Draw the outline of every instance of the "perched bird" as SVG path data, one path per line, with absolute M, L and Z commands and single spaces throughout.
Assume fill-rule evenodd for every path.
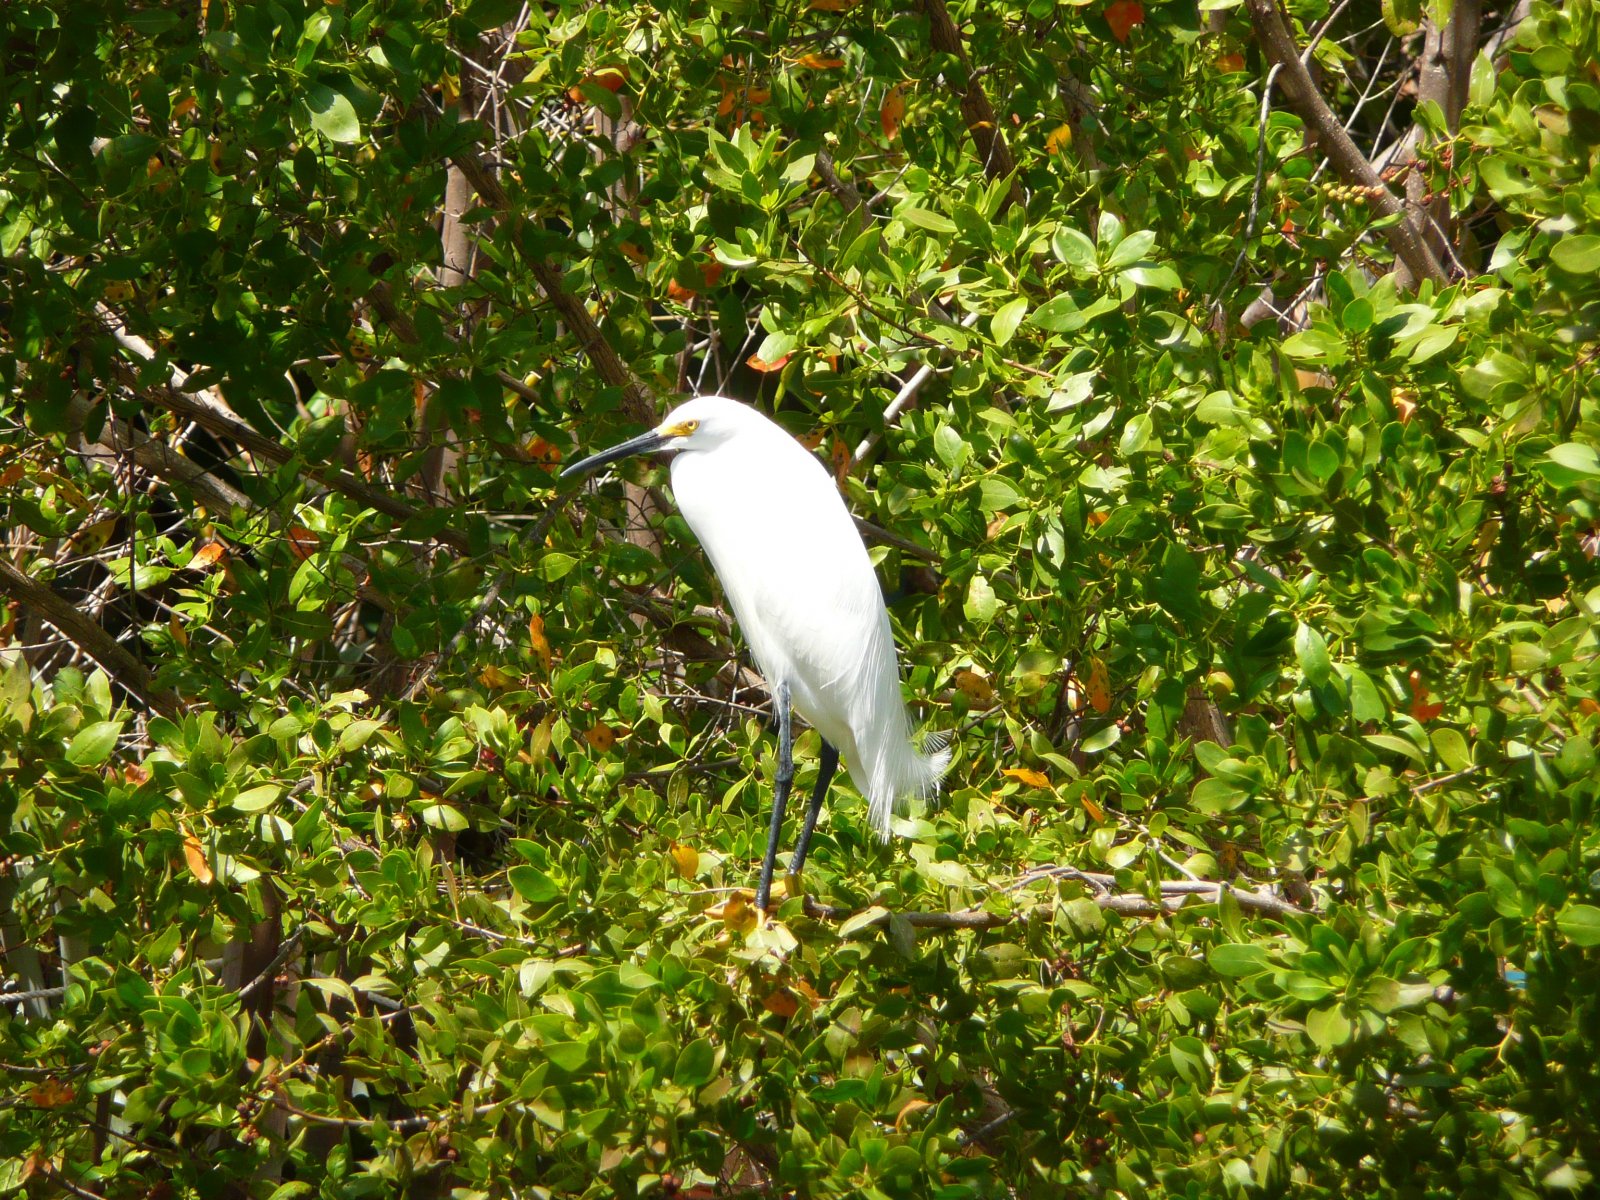
M 780 747 L 770 831 L 757 893 L 757 908 L 767 910 L 780 831 L 793 777 L 791 707 L 816 729 L 823 740 L 818 778 L 798 839 L 790 873 L 800 873 L 823 801 L 840 757 L 869 804 L 870 822 L 884 838 L 898 798 L 934 795 L 951 756 L 940 738 L 914 747 L 910 720 L 901 695 L 897 657 L 885 602 L 865 547 L 827 469 L 784 429 L 749 406 L 721 396 L 702 396 L 680 405 L 654 430 L 569 465 L 562 477 L 583 475 L 628 456 L 657 451 L 674 452 L 670 478 L 678 506 L 711 560 L 756 663 L 771 688 Z

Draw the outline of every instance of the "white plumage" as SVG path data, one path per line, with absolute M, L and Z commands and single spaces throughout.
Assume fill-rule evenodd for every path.
M 891 814 L 900 798 L 934 795 L 951 754 L 941 744 L 926 754 L 913 745 L 911 723 L 900 692 L 898 662 L 883 594 L 863 543 L 827 469 L 782 428 L 747 405 L 719 396 L 704 396 L 677 407 L 655 430 L 573 464 L 564 474 L 582 474 L 629 455 L 656 450 L 676 451 L 670 469 L 677 505 L 709 556 L 757 665 L 773 690 L 779 725 L 780 755 L 774 815 L 757 901 L 766 908 L 780 822 L 792 775 L 789 754 L 789 704 L 817 730 L 825 743 L 822 769 L 799 840 L 793 870 L 799 872 L 838 751 L 857 786 L 868 799 L 871 825 L 886 838 Z
M 912 743 L 912 729 L 900 691 L 898 660 L 880 586 L 861 538 L 827 469 L 785 430 L 747 405 L 719 396 L 705 396 L 682 404 L 658 427 L 663 430 L 692 421 L 700 423 L 670 463 L 676 503 L 711 560 L 759 669 L 770 684 L 789 683 L 794 707 L 840 753 L 853 781 L 868 799 L 871 823 L 885 837 L 898 798 L 933 795 L 950 758 L 947 750 L 924 756 Z

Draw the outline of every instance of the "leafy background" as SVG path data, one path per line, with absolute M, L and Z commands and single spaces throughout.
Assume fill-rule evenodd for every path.
M 1218 2 L 810 4 L 140 3 L 6 4 L 0 187 L 0 492 L 7 508 L 0 718 L 0 1192 L 92 1196 L 1250 1195 L 1536 1196 L 1589 1191 L 1600 1146 L 1600 836 L 1595 832 L 1600 256 L 1600 34 L 1595 3 Z M 562 459 L 653 423 L 677 395 L 716 389 L 760 404 L 828 459 L 878 562 L 919 712 L 958 749 L 942 804 L 910 812 L 880 846 L 852 789 L 836 787 L 804 884 L 764 926 L 748 908 L 773 766 L 762 681 L 741 663 L 719 590 L 650 463 L 577 498 L 554 482 Z

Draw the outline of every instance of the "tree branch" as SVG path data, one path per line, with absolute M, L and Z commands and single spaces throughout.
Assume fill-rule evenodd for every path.
M 1024 202 L 1024 196 L 1015 178 L 1016 163 L 998 123 L 994 109 L 982 87 L 978 74 L 972 70 L 957 27 L 950 16 L 943 0 L 922 0 L 922 6 L 929 20 L 931 46 L 938 52 L 954 56 L 964 68 L 964 80 L 949 80 L 950 89 L 959 93 L 961 111 L 967 127 L 973 138 L 986 174 L 990 179 L 1011 179 L 1001 211 L 1013 204 L 1021 206 Z
M 1048 878 L 1068 878 L 1089 884 L 1095 891 L 1093 898 L 1099 908 L 1126 916 L 1149 917 L 1174 913 L 1196 898 L 1204 902 L 1218 902 L 1226 892 L 1245 910 L 1280 918 L 1304 916 L 1306 911 L 1268 892 L 1237 889 L 1226 883 L 1197 880 L 1166 880 L 1159 883 L 1160 900 L 1138 893 L 1114 893 L 1115 876 L 1065 867 L 1051 867 L 1032 872 L 1021 881 L 1029 883 Z M 1008 925 L 1033 913 L 1051 915 L 1051 905 L 1006 915 L 993 913 L 983 909 L 969 909 L 953 912 L 917 912 L 897 914 L 884 910 L 862 927 L 884 927 L 898 915 L 912 927 L 942 931 L 995 929 Z M 856 915 L 853 911 L 821 903 L 808 896 L 804 898 L 806 915 L 819 919 L 839 921 Z
M 604 384 L 621 390 L 624 410 L 631 420 L 648 427 L 658 420 L 658 403 L 654 392 L 632 372 L 608 341 L 583 302 L 565 289 L 560 269 L 529 249 L 524 242 L 520 215 L 514 211 L 506 193 L 480 158 L 468 149 L 453 154 L 451 161 L 461 170 L 485 204 L 510 222 L 514 241 L 548 299 L 577 339 Z
M 140 391 L 154 403 L 265 460 L 282 466 L 293 461 L 294 451 L 249 426 L 203 391 L 188 390 L 188 376 L 173 366 L 169 381 L 163 388 Z M 317 482 L 403 524 L 422 517 L 424 511 L 339 469 L 301 464 L 301 469 Z M 155 361 L 157 353 L 144 340 L 130 333 L 117 315 L 102 304 L 96 308 L 106 328 L 120 345 L 142 361 Z M 470 553 L 469 542 L 464 532 L 445 524 L 430 534 L 432 539 L 464 554 Z
M 1396 255 L 1416 279 L 1430 279 L 1443 285 L 1448 279 L 1421 230 L 1406 206 L 1392 193 L 1370 162 L 1366 159 L 1322 97 L 1277 6 L 1277 0 L 1245 0 L 1257 38 L 1269 60 L 1280 68 L 1279 77 L 1290 105 L 1311 130 L 1321 150 L 1345 181 L 1363 186 L 1374 208 L 1384 217 L 1399 218 L 1383 231 Z
M 176 695 L 158 686 L 145 666 L 125 647 L 100 626 L 83 614 L 68 600 L 52 588 L 26 575 L 0 556 L 0 589 L 41 616 L 97 662 L 119 684 L 153 710 L 174 720 L 181 720 L 184 706 Z

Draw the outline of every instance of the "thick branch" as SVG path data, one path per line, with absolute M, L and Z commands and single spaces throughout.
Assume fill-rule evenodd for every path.
M 583 301 L 565 289 L 560 269 L 526 247 L 521 236 L 521 216 L 513 210 L 508 195 L 476 153 L 464 150 L 453 156 L 452 161 L 466 177 L 485 204 L 510 222 L 514 239 L 540 286 L 565 323 L 572 331 L 603 383 L 622 390 L 624 411 L 632 421 L 647 426 L 654 425 L 659 416 L 657 401 L 653 391 L 633 373 L 607 340 Z
M 1270 61 L 1279 67 L 1279 74 L 1287 100 L 1314 135 L 1321 150 L 1345 181 L 1362 186 L 1381 216 L 1399 218 L 1383 231 L 1396 255 L 1417 279 L 1430 279 L 1442 284 L 1448 279 L 1414 219 L 1366 159 L 1319 92 L 1277 7 L 1277 0 L 1245 0 L 1258 40 Z
M 114 680 L 156 712 L 175 720 L 181 720 L 183 705 L 176 695 L 158 686 L 146 668 L 129 650 L 52 588 L 24 574 L 4 558 L 0 558 L 0 590 L 41 616 L 103 667 Z
M 1015 179 L 1016 165 L 997 120 L 995 112 L 967 58 L 958 29 L 950 16 L 943 0 L 923 0 L 923 8 L 929 20 L 931 44 L 934 50 L 957 57 L 965 70 L 965 80 L 950 80 L 951 89 L 959 93 L 961 109 L 965 123 L 974 140 L 986 174 L 991 179 L 1012 179 L 1002 210 L 1011 204 L 1022 205 L 1025 199 Z
M 870 217 L 865 201 L 855 185 L 839 176 L 833 158 L 827 150 L 821 149 L 816 153 L 815 168 L 823 183 L 841 204 L 850 223 L 846 228 L 858 234 L 865 229 Z

